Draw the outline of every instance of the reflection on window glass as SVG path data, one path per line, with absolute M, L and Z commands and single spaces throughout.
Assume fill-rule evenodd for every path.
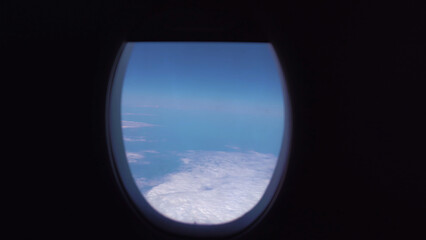
M 274 171 L 280 150 L 284 126 L 284 106 L 281 82 L 282 75 L 271 45 L 266 43 L 201 43 L 142 42 L 134 44 L 123 83 L 121 110 L 123 137 L 127 159 L 133 177 L 141 193 L 153 208 L 168 218 L 181 222 L 193 224 L 217 224 L 229 222 L 240 217 L 254 207 L 263 195 Z

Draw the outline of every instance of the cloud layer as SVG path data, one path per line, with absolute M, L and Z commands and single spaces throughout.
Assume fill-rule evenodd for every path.
M 188 151 L 180 156 L 183 163 L 181 171 L 169 175 L 144 194 L 148 202 L 158 211 L 167 217 L 181 222 L 203 224 L 218 224 L 231 221 L 241 216 L 255 206 L 262 196 L 269 182 L 276 164 L 276 157 L 271 154 L 265 154 L 252 151 L 248 152 L 199 151 Z M 146 181 L 138 180 L 140 185 L 148 185 Z
M 145 142 L 147 141 L 145 137 L 144 136 L 136 137 L 127 137 L 125 136 L 123 137 L 124 141 L 133 142 Z
M 140 161 L 146 157 L 145 155 L 146 153 L 155 154 L 159 153 L 158 151 L 154 150 L 142 150 L 144 151 L 134 152 L 126 152 L 126 155 L 128 163 L 137 164 L 135 163 L 142 164 L 150 164 L 150 161 Z
M 139 162 L 137 161 L 144 158 L 144 156 L 143 155 L 138 153 L 132 152 L 127 152 L 126 154 L 128 162 L 129 163 L 134 163 Z
M 143 122 L 129 121 L 124 121 L 123 119 L 122 124 L 122 128 L 134 128 L 149 127 L 153 127 L 158 125 Z

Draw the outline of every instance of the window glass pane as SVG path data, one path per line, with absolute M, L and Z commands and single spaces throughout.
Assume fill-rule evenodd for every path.
M 262 197 L 271 179 L 280 151 L 284 127 L 284 109 L 282 81 L 282 75 L 271 44 L 265 43 L 139 42 L 135 43 L 128 63 L 123 83 L 121 107 L 121 121 L 125 151 L 132 176 L 143 196 L 153 208 L 166 217 L 180 222 L 194 224 L 219 224 L 229 222 L 240 217 L 254 207 Z

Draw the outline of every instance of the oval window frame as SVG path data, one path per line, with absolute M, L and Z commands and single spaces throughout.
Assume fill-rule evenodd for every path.
M 189 224 L 175 221 L 164 216 L 152 207 L 143 196 L 140 192 L 131 174 L 125 153 L 121 124 L 121 104 L 122 88 L 125 74 L 128 63 L 133 47 L 134 42 L 126 41 L 121 44 L 116 56 L 110 75 L 109 75 L 105 109 L 106 135 L 109 158 L 114 174 L 116 180 L 124 197 L 138 216 L 164 232 L 191 237 L 225 237 L 241 233 L 254 227 L 267 214 L 274 203 L 280 191 L 284 181 L 288 164 L 288 159 L 290 147 L 291 131 L 291 106 L 282 65 L 277 56 L 273 43 L 269 43 L 273 49 L 276 61 L 281 74 L 284 109 L 284 130 L 280 152 L 272 177 L 263 195 L 259 201 L 252 209 L 233 221 L 221 224 L 211 225 L 207 225 Z

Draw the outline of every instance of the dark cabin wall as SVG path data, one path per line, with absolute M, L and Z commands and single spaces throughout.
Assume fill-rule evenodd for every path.
M 148 225 L 143 224 L 126 204 L 113 177 L 108 158 L 104 127 L 104 103 L 110 69 L 123 39 L 142 40 L 267 40 L 273 42 L 285 70 L 293 112 L 293 134 L 289 168 L 283 188 L 274 206 L 261 222 L 238 239 L 336 239 L 393 239 L 400 238 L 425 239 L 425 233 L 422 228 L 426 222 L 426 188 L 424 172 L 424 102 L 422 82 L 425 78 L 425 4 L 360 1 L 283 1 L 279 4 L 265 1 L 239 3 L 228 1 L 201 2 L 195 1 L 110 1 L 20 2 L 1 3 L 1 53 L 6 63 L 3 67 L 4 117 L 10 119 L 7 128 L 13 146 L 4 148 L 13 154 L 5 157 L 6 189 L 7 229 L 22 237 L 41 237 L 52 239 L 68 237 L 134 239 L 155 239 L 170 238 L 157 233 Z

